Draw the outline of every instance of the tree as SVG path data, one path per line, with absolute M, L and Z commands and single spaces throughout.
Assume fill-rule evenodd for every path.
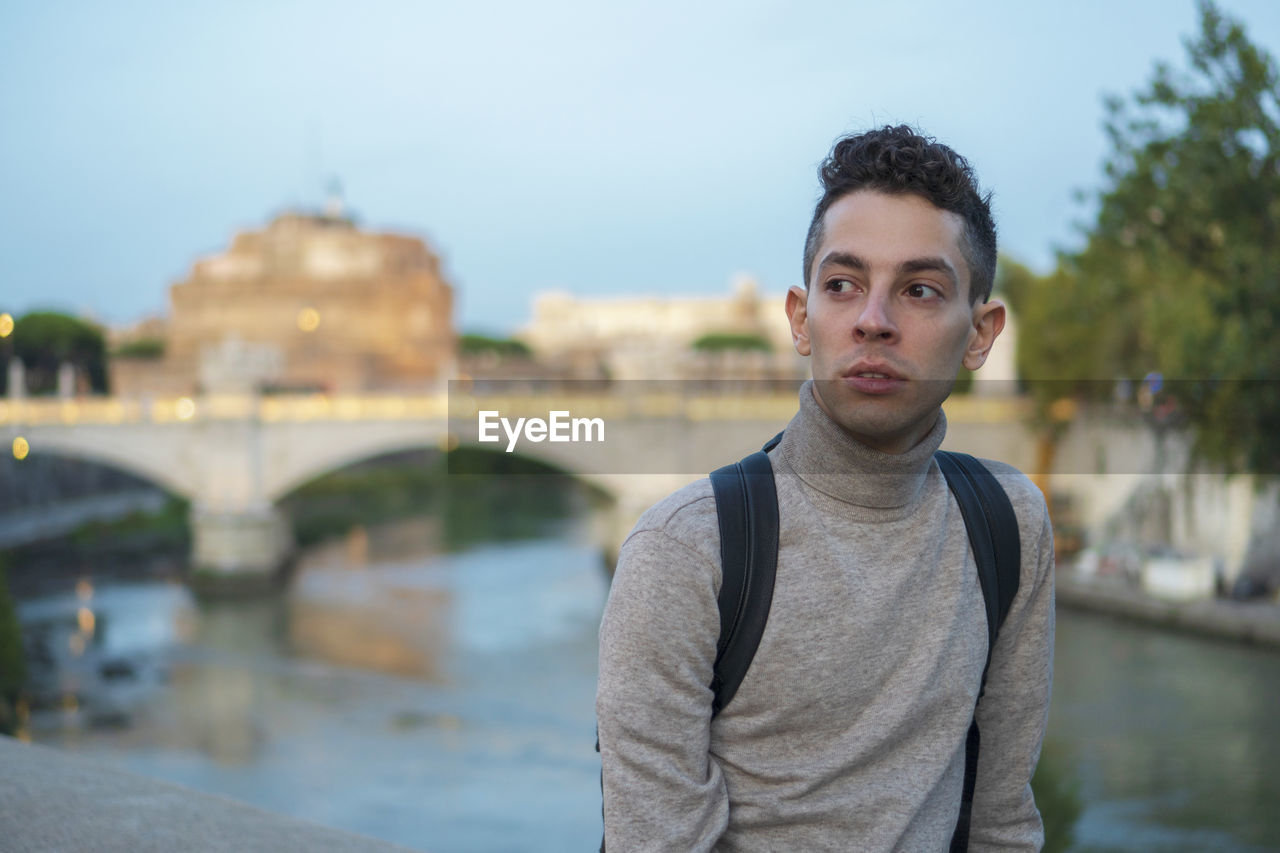
M 110 354 L 112 358 L 143 360 L 158 360 L 164 357 L 166 346 L 163 338 L 139 338 L 119 345 Z
M 701 335 L 691 345 L 695 351 L 704 352 L 739 351 L 752 351 L 771 352 L 773 348 L 769 340 L 761 335 L 750 333 L 728 332 L 715 332 Z
M 1020 331 L 1015 359 L 1016 371 L 1035 404 L 1033 411 L 1038 426 L 1056 430 L 1061 427 L 1061 418 L 1054 416 L 1061 400 L 1085 400 L 1098 397 L 1108 389 L 1096 377 L 1113 377 L 1108 345 L 1099 345 L 1100 330 L 1111 328 L 1118 334 L 1123 334 L 1123 323 L 1109 323 L 1110 308 L 1106 302 L 1092 294 L 1085 299 L 1081 285 L 1063 263 L 1050 275 L 1040 276 L 1011 258 L 1001 256 L 997 269 L 996 292 L 1005 298 L 1016 315 Z
M 1078 401 L 1096 399 L 1108 390 L 1109 383 L 1096 381 L 1093 377 L 1110 375 L 1106 348 L 1097 345 L 1099 330 L 1106 327 L 1105 318 L 1091 315 L 1106 313 L 1104 302 L 1083 296 L 1081 286 L 1063 264 L 1048 276 L 1037 276 L 1031 269 L 1007 257 L 999 258 L 995 288 L 1015 313 L 1019 324 L 1018 346 L 1015 355 L 1016 371 L 1033 404 L 1031 425 L 1036 433 L 1036 462 L 1030 476 L 1044 494 L 1051 514 L 1055 511 L 1049 480 L 1059 442 L 1065 432 Z
M 102 331 L 95 325 L 67 315 L 53 312 L 31 312 L 16 320 L 12 337 L 12 356 L 21 359 L 25 367 L 28 390 L 36 394 L 54 392 L 57 387 L 57 373 L 62 362 L 70 363 L 87 376 L 92 391 L 105 393 L 107 389 L 105 340 Z
M 499 338 L 477 333 L 463 333 L 458 340 L 459 351 L 465 356 L 492 354 L 499 358 L 530 358 L 532 353 L 529 347 L 522 341 L 511 338 Z
M 1186 42 L 1190 69 L 1181 73 L 1160 62 L 1148 86 L 1129 101 L 1108 98 L 1106 128 L 1111 147 L 1095 220 L 1080 251 L 1060 257 L 1059 269 L 1045 280 L 1014 280 L 1010 300 L 1022 310 L 1028 351 L 1019 357 L 1039 397 L 1104 395 L 1116 377 L 1136 379 L 1155 371 L 1165 376 L 1165 391 L 1191 427 L 1196 457 L 1236 470 L 1279 471 L 1280 463 L 1280 339 L 1273 333 L 1280 321 L 1280 96 L 1275 59 L 1248 40 L 1243 26 L 1206 0 L 1199 3 L 1200 33 Z M 1014 298 L 1019 286 L 1036 298 Z

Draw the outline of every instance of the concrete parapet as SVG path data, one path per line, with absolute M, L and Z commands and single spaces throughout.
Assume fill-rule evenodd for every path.
M 311 853 L 408 853 L 409 848 L 263 811 L 237 801 L 146 778 L 47 748 L 0 737 L 0 845 L 8 853 L 95 851 L 99 853 L 167 853 L 178 850 L 199 853 L 239 853 L 246 851 L 307 851 Z

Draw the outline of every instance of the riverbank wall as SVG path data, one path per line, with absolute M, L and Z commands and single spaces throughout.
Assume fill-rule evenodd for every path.
M 1219 599 L 1176 601 L 1158 599 L 1118 578 L 1083 577 L 1070 569 L 1060 569 L 1055 578 L 1057 602 L 1059 606 L 1119 617 L 1186 633 L 1268 647 L 1280 651 L 1280 605 L 1272 600 L 1238 601 Z

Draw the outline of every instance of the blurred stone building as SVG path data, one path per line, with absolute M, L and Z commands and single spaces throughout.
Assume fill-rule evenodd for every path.
M 170 287 L 168 316 L 162 322 L 116 337 L 118 356 L 112 359 L 110 381 L 113 393 L 127 395 L 265 390 L 341 392 L 420 389 L 452 373 L 456 339 L 452 321 L 453 292 L 441 273 L 439 261 L 422 240 L 415 237 L 362 231 L 335 206 L 320 214 L 289 212 L 274 218 L 263 230 L 238 233 L 225 253 L 197 260 L 186 278 Z M 161 335 L 162 345 L 140 346 L 145 335 Z
M 580 299 L 563 292 L 542 293 L 535 299 L 531 322 L 518 333 L 539 362 L 574 377 L 606 377 L 616 379 L 718 379 L 723 378 L 788 379 L 807 376 L 808 362 L 795 354 L 784 309 L 785 293 L 761 295 L 754 280 L 740 277 L 727 295 L 654 296 Z M 699 346 L 708 336 L 733 336 L 762 346 L 713 348 Z
M 575 378 L 734 380 L 742 379 L 793 382 L 809 377 L 809 360 L 796 354 L 785 310 L 786 293 L 762 294 L 752 279 L 739 276 L 728 295 L 710 295 L 577 298 L 561 291 L 541 294 L 534 301 L 531 321 L 517 334 L 544 372 Z M 1018 393 L 1015 362 L 1016 322 L 1008 311 L 1006 327 L 975 382 L 964 390 L 984 396 L 1010 396 Z M 705 346 L 716 336 L 739 341 L 721 340 L 722 346 Z

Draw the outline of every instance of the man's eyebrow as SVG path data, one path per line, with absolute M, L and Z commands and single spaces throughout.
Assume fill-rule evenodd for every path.
M 869 265 L 860 257 L 851 253 L 842 251 L 834 251 L 827 254 L 822 260 L 819 265 L 819 269 L 830 266 L 841 266 L 861 271 L 865 271 L 869 269 Z
M 958 274 L 952 263 L 943 256 L 928 256 L 907 260 L 898 265 L 897 275 L 901 276 L 921 272 L 941 272 L 949 279 L 953 287 L 960 287 Z M 870 270 L 870 265 L 859 256 L 852 253 L 837 250 L 825 255 L 819 265 L 819 269 L 831 266 L 840 266 L 864 272 Z
M 949 278 L 953 287 L 959 287 L 958 275 L 954 267 L 946 258 L 936 256 L 912 259 L 902 262 L 898 267 L 898 275 L 903 275 L 912 273 L 933 271 L 942 273 Z

